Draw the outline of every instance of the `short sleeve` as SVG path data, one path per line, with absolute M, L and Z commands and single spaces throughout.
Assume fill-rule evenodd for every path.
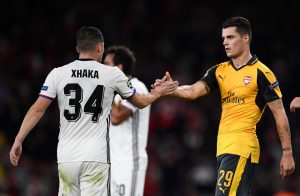
M 113 87 L 115 90 L 123 99 L 127 99 L 134 95 L 136 92 L 135 87 L 134 89 L 130 81 L 120 69 L 116 67 L 115 70 L 115 79 Z
M 218 88 L 218 83 L 215 75 L 216 75 L 215 73 L 218 66 L 218 65 L 211 67 L 205 74 L 200 81 L 204 82 L 206 85 L 208 91 L 211 91 L 217 88 Z
M 39 95 L 42 97 L 49 98 L 47 99 L 54 100 L 56 97 L 57 92 L 56 89 L 56 80 L 55 82 L 56 74 L 56 68 L 49 73 L 42 87 Z
M 273 101 L 277 99 L 280 99 L 282 96 L 279 86 L 279 83 L 276 78 L 274 74 L 274 73 L 269 70 L 264 71 L 259 69 L 258 70 L 257 82 L 258 86 L 259 92 L 263 99 L 266 103 Z

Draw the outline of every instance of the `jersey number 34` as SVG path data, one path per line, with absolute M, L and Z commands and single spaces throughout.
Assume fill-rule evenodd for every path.
M 71 93 L 74 92 L 75 96 L 74 98 L 70 98 L 69 101 L 69 105 L 70 107 L 74 107 L 74 112 L 71 113 L 70 111 L 65 109 L 64 112 L 64 117 L 69 121 L 75 122 L 79 119 L 80 119 L 82 111 L 82 106 L 81 106 L 83 91 L 82 87 L 79 84 L 75 83 L 68 83 L 64 88 L 64 94 L 67 96 L 71 96 Z M 92 116 L 92 121 L 94 122 L 98 122 L 99 118 L 102 113 L 102 103 L 104 88 L 105 87 L 101 85 L 97 85 L 93 92 L 88 99 L 85 105 L 84 106 L 84 113 L 93 115 Z

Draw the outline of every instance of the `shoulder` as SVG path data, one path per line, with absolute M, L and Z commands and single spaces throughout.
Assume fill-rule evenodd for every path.
M 67 64 L 62 65 L 55 68 L 52 70 L 55 70 L 55 72 L 59 73 L 63 71 L 65 71 L 75 66 L 75 61 L 74 61 L 72 62 L 71 62 Z
M 148 90 L 146 86 L 142 81 L 137 78 L 132 78 L 130 81 L 133 87 L 137 89 L 135 90 L 141 91 L 145 93 L 148 93 Z
M 276 80 L 276 77 L 272 70 L 267 66 L 261 62 L 259 60 L 256 64 L 255 62 L 255 65 L 258 71 L 257 70 L 258 74 L 258 77 L 265 77 L 270 81 Z
M 145 84 L 140 80 L 138 78 L 134 77 L 135 78 L 130 79 L 131 83 L 133 84 L 145 86 Z
M 271 69 L 264 64 L 259 61 L 254 65 L 257 67 L 257 77 L 258 83 L 265 84 L 270 84 L 272 85 L 271 88 L 274 88 L 278 86 L 278 82 L 276 77 L 274 73 L 271 70 Z
M 209 68 L 206 72 L 204 76 L 205 78 L 208 74 L 209 75 L 213 74 L 217 72 L 217 70 L 222 70 L 228 66 L 228 62 L 222 62 L 224 63 L 220 63 L 213 66 Z
M 114 66 L 110 66 L 100 63 L 99 64 L 99 68 L 100 68 L 106 71 L 114 73 L 123 73 L 118 67 Z
M 214 65 L 208 69 L 206 73 L 210 72 L 214 71 L 213 72 L 222 65 L 220 64 L 216 64 L 218 65 Z
M 272 73 L 273 75 L 273 73 L 269 67 L 264 64 L 260 61 L 257 61 L 255 64 L 255 65 L 257 68 L 259 70 L 264 73 Z

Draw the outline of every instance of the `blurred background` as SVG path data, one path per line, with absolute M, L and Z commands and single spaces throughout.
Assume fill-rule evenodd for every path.
M 104 35 L 106 48 L 114 43 L 128 46 L 134 51 L 137 59 L 136 76 L 146 83 L 148 89 L 156 78 L 161 78 L 167 70 L 182 84 L 191 84 L 200 79 L 209 67 L 227 60 L 221 38 L 221 24 L 228 17 L 239 15 L 248 18 L 252 24 L 253 37 L 251 49 L 261 61 L 271 68 L 277 76 L 284 96 L 283 100 L 290 123 L 291 128 L 296 166 L 300 164 L 300 110 L 293 114 L 289 111 L 289 105 L 294 96 L 300 96 L 299 78 L 300 68 L 299 50 L 300 38 L 298 28 L 300 24 L 300 18 L 297 5 L 289 2 L 247 1 L 203 0 L 194 1 L 180 0 L 153 0 L 149 1 L 137 0 L 120 1 L 116 0 L 80 1 L 39 1 L 12 0 L 0 2 L 0 167 L 0 196 L 57 196 L 58 186 L 56 151 L 59 118 L 57 104 L 52 104 L 41 121 L 26 139 L 20 165 L 16 168 L 10 167 L 8 154 L 23 118 L 30 106 L 36 99 L 46 76 L 52 69 L 74 60 L 78 57 L 75 48 L 75 33 L 82 25 L 91 25 L 100 28 Z M 175 98 L 163 98 L 152 105 L 148 145 L 149 163 L 144 196 L 213 196 L 216 177 L 216 161 L 215 157 L 217 132 L 221 109 L 219 92 L 215 91 L 206 97 L 189 102 Z M 300 194 L 300 169 L 297 168 L 293 175 L 283 180 L 278 173 L 281 154 L 280 144 L 274 119 L 271 113 L 267 108 L 257 128 L 257 132 L 261 146 L 260 166 L 256 169 L 253 196 L 272 196 L 280 192 L 291 192 Z

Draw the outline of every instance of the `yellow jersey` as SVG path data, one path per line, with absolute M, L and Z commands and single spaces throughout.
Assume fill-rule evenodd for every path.
M 259 61 L 255 55 L 254 55 L 247 64 L 239 68 L 240 69 L 235 68 L 231 60 L 215 66 L 208 70 L 201 80 L 206 86 L 209 91 L 219 88 L 221 96 L 222 110 L 218 133 L 217 146 L 217 156 L 227 153 L 239 155 L 247 158 L 251 155 L 251 163 L 259 163 L 260 150 L 259 143 L 256 133 L 256 125 L 259 121 L 265 109 L 266 103 L 273 101 L 282 97 L 278 82 L 273 72 L 269 68 Z

